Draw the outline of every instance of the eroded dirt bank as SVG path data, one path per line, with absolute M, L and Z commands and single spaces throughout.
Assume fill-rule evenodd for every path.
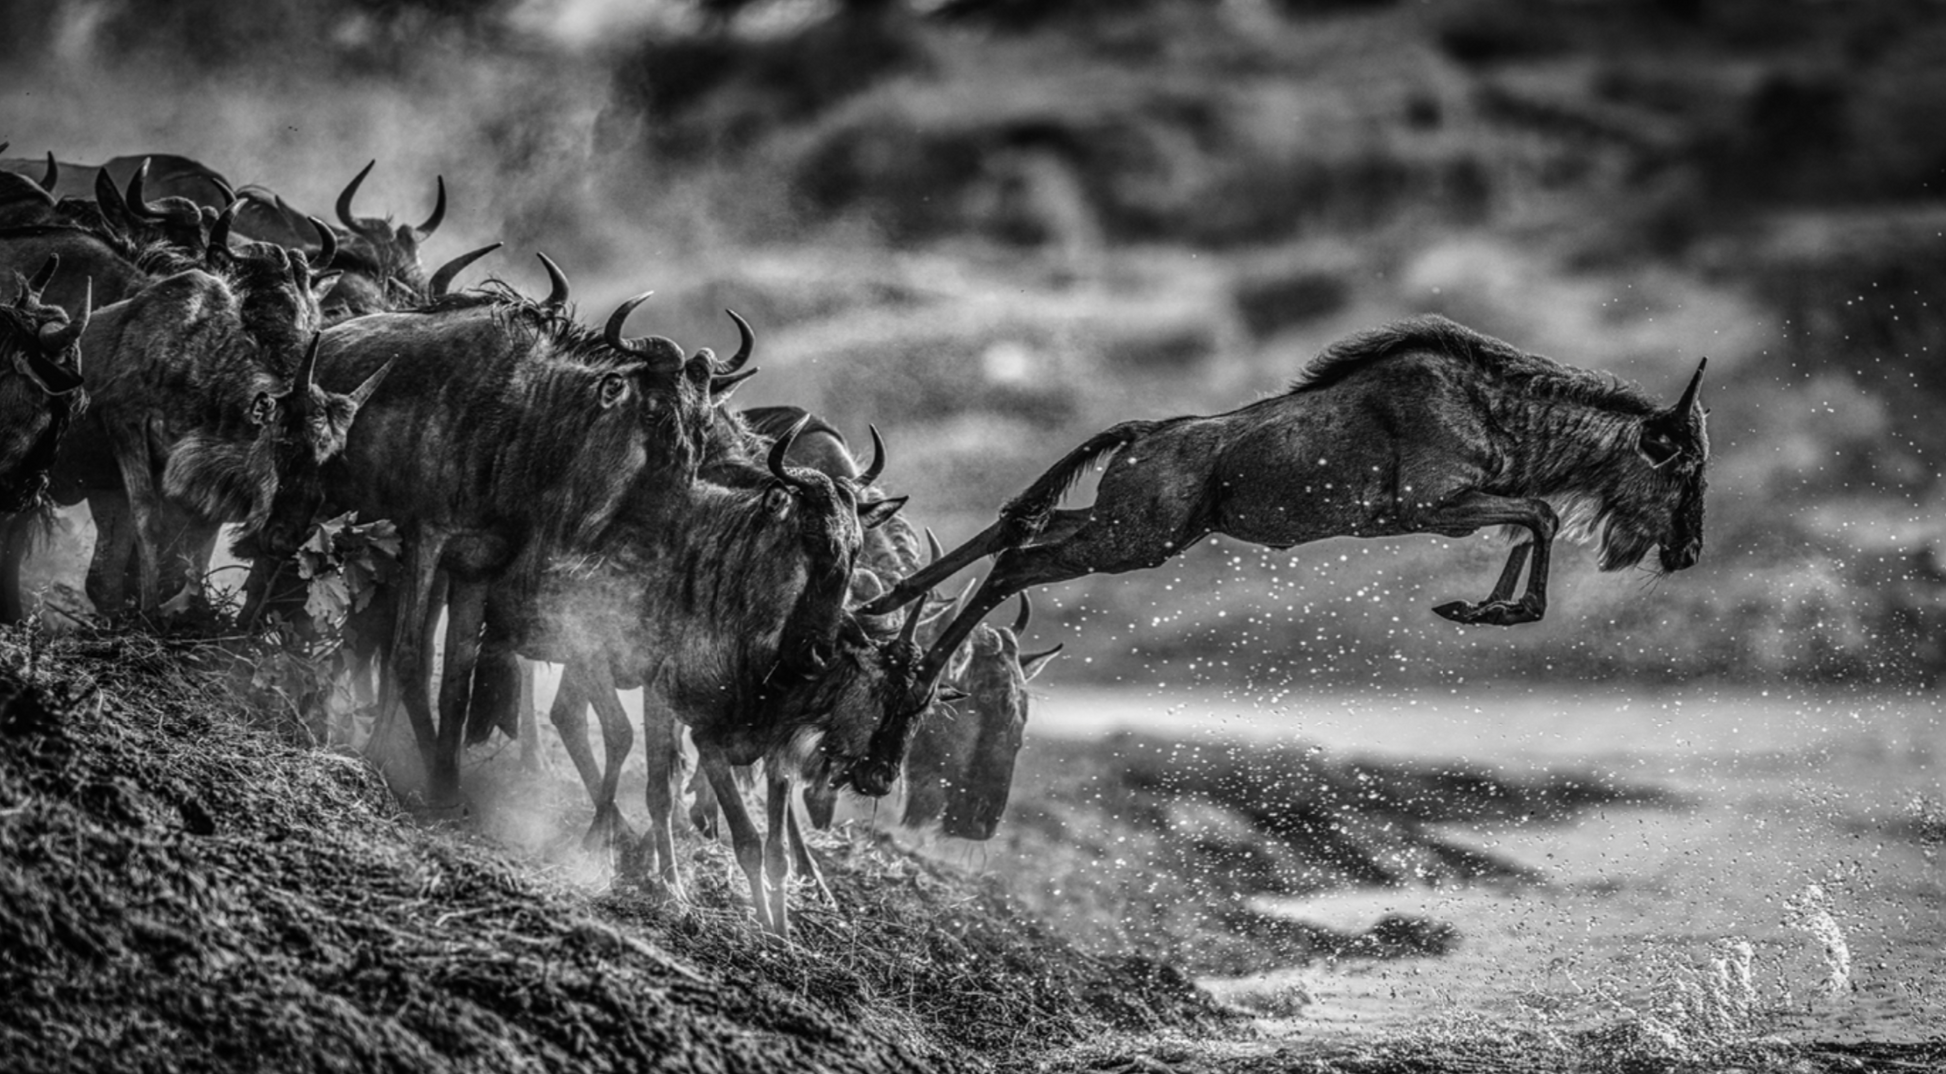
M 803 947 L 788 948 L 757 935 L 743 914 L 720 902 L 677 915 L 626 895 L 602 901 L 533 879 L 458 834 L 422 829 L 400 815 L 367 766 L 292 744 L 228 696 L 216 653 L 127 636 L 63 641 L 35 655 L 9 634 L 0 653 L 0 994 L 0 1052 L 7 1070 L 527 1070 L 920 1071 L 988 1068 L 1007 1052 L 999 1032 L 1037 1050 L 1110 1031 L 1214 1023 L 1214 1009 L 1177 974 L 1158 966 L 1090 959 L 1015 912 L 1005 900 L 916 861 L 864 848 L 836 864 L 838 894 L 867 909 L 849 936 L 807 927 Z
M 1050 850 L 1036 859 L 1072 899 L 966 874 L 859 829 L 818 840 L 842 913 L 807 906 L 788 946 L 755 932 L 721 847 L 692 841 L 691 902 L 678 910 L 627 886 L 570 886 L 459 825 L 429 826 L 400 813 L 369 767 L 296 741 L 296 723 L 240 701 L 219 647 L 100 633 L 32 646 L 18 632 L 0 632 L 0 1032 L 0 1067 L 9 1071 L 232 1070 L 1168 1071 L 1915 1070 L 1946 1065 L 1941 1045 L 1820 1044 L 1636 1020 L 1553 1034 L 1455 1023 L 1349 1045 L 1260 1036 L 1249 1012 L 1222 1007 L 1192 986 L 1179 966 L 1384 955 L 1382 939 L 1271 927 L 1239 915 L 1250 894 L 1333 886 L 1375 868 L 1519 883 L 1505 864 L 1458 853 L 1425 827 L 1427 802 L 1488 800 L 1545 817 L 1636 792 L 1558 780 L 1468 788 L 1404 770 L 1308 767 L 1298 755 L 1160 755 L 1151 744 L 1073 775 L 1023 811 L 1021 827 Z M 1152 868 L 1157 885 L 1086 935 L 1073 912 L 1108 896 L 1114 856 Z M 1434 924 L 1397 938 L 1400 950 L 1425 955 Z

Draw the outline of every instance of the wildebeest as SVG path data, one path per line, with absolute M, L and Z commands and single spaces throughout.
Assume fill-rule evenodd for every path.
M 536 571 L 553 557 L 588 545 L 608 528 L 626 497 L 643 482 L 679 489 L 693 480 L 710 416 L 712 379 L 721 372 L 707 351 L 686 360 L 679 346 L 664 337 L 624 338 L 622 324 L 646 295 L 622 303 L 598 332 L 574 322 L 557 269 L 557 294 L 537 303 L 498 286 L 451 295 L 413 311 L 377 314 L 348 321 L 325 331 L 319 373 L 327 384 L 353 384 L 395 357 L 399 368 L 368 404 L 329 483 L 333 510 L 394 521 L 405 545 L 387 678 L 400 692 L 438 804 L 457 800 L 459 755 L 489 587 L 511 572 Z M 427 626 L 438 613 L 432 589 L 441 571 L 449 577 L 445 663 L 436 722 L 427 671 Z
M 345 396 L 317 388 L 311 375 L 319 317 L 307 261 L 275 245 L 250 243 L 232 251 L 227 242 L 227 212 L 215 222 L 205 267 L 180 272 L 96 313 L 84 338 L 91 408 L 60 451 L 54 482 L 93 494 L 126 494 L 140 563 L 140 608 L 151 613 L 159 609 L 164 549 L 170 536 L 165 506 L 181 512 L 189 530 L 208 535 L 218 524 L 235 522 L 267 549 L 289 551 L 301 539 L 322 497 L 319 467 L 339 450 L 352 421 L 376 380 Z M 96 563 L 110 604 L 118 597 L 121 551 L 112 540 L 98 540 Z
M 552 713 L 598 806 L 596 836 L 619 825 L 613 801 L 615 776 L 632 742 L 614 690 L 644 687 L 644 734 L 649 763 L 650 846 L 671 891 L 679 891 L 670 824 L 676 792 L 675 722 L 690 726 L 704 771 L 715 785 L 734 766 L 765 760 L 771 788 L 769 839 L 760 839 L 739 800 L 723 807 L 765 925 L 783 930 L 782 885 L 793 776 L 844 770 L 858 759 L 882 713 L 877 699 L 892 647 L 864 636 L 844 613 L 861 533 L 890 517 L 904 501 L 862 500 L 851 483 L 782 464 L 792 436 L 787 432 L 766 454 L 763 483 L 698 481 L 686 488 L 648 491 L 632 498 L 609 535 L 578 556 L 557 559 L 532 600 L 519 601 L 519 625 L 510 633 L 524 656 L 567 664 Z M 597 767 L 585 744 L 585 707 L 592 702 L 602 719 L 608 764 Z M 919 651 L 911 645 L 906 664 L 916 666 Z
M 916 829 L 938 820 L 945 836 L 983 841 L 992 838 L 1005 811 L 1030 709 L 1028 685 L 1063 647 L 1059 645 L 1037 653 L 1022 654 L 1020 641 L 1030 621 L 1031 607 L 1023 591 L 1017 619 L 1007 628 L 981 622 L 942 673 L 944 684 L 965 695 L 959 702 L 938 706 L 917 728 L 904 764 L 905 802 L 900 824 Z
M 337 310 L 344 317 L 411 307 L 428 297 L 428 283 L 420 257 L 420 247 L 439 227 L 447 210 L 444 177 L 437 178 L 436 204 L 427 219 L 419 225 L 394 224 L 389 218 L 359 217 L 353 211 L 356 193 L 377 162 L 373 161 L 363 167 L 342 191 L 335 203 L 336 218 L 344 228 L 348 239 L 342 244 L 336 266 L 346 272 L 325 302 L 328 311 Z
M 24 548 L 32 521 L 22 513 L 43 506 L 46 477 L 62 437 L 73 418 L 87 407 L 78 344 L 90 316 L 86 307 L 71 321 L 64 310 L 40 302 L 40 292 L 53 272 L 53 260 L 32 278 L 15 280 L 17 296 L 11 304 L 0 306 L 0 538 L 9 552 L 17 542 Z M 0 585 L 0 622 L 15 622 L 22 613 L 17 584 Z
M 1029 705 L 1026 684 L 1061 647 L 1023 658 L 1018 643 L 1029 613 L 1023 595 L 1022 614 L 1011 631 L 981 623 L 952 659 L 941 680 L 949 702 L 922 724 L 905 768 L 906 824 L 915 828 L 945 814 L 948 835 L 987 839 L 1003 811 Z M 796 406 L 745 408 L 740 415 L 761 436 L 773 439 L 792 427 L 801 428 L 786 461 L 819 470 L 834 479 L 865 480 L 867 493 L 883 495 L 870 487 L 879 470 L 864 476 L 840 431 L 816 415 Z M 908 576 L 921 565 L 918 537 L 903 513 L 866 533 L 851 591 L 861 603 L 885 591 L 881 580 Z M 700 831 L 713 832 L 718 802 L 701 772 L 692 783 L 691 821 Z M 836 802 L 836 791 L 826 783 L 812 780 L 803 790 L 812 826 L 829 827 Z M 925 538 L 935 560 L 942 554 L 928 529 Z M 811 872 L 809 854 L 800 847 L 799 861 Z
M 335 255 L 320 257 L 310 215 L 291 206 L 277 193 L 254 183 L 235 188 L 220 172 L 192 159 L 170 154 L 116 157 L 99 166 L 58 164 L 49 153 L 40 182 L 10 183 L 10 175 L 0 174 L 0 225 L 65 223 L 100 230 L 104 224 L 140 244 L 162 237 L 155 232 L 164 225 L 185 230 L 200 212 L 205 224 L 217 210 L 241 198 L 232 227 L 240 237 L 274 243 L 312 255 L 315 263 L 344 272 L 323 301 L 327 323 L 367 313 L 411 307 L 427 297 L 427 282 L 418 249 L 442 221 L 447 206 L 443 178 L 438 181 L 435 207 L 424 224 L 395 226 L 387 219 L 354 215 L 353 198 L 374 164 L 364 167 L 339 195 L 335 210 L 344 230 L 329 240 Z M 38 161 L 0 160 L 0 167 L 23 178 L 44 169 Z M 75 197 L 52 198 L 62 190 L 94 193 L 92 203 Z M 148 195 L 119 193 L 118 183 Z M 186 242 L 185 251 L 200 258 L 200 248 Z M 50 195 L 36 203 L 35 191 Z
M 1537 621 L 1544 615 L 1551 545 L 1558 532 L 1600 539 L 1602 570 L 1634 567 L 1658 546 L 1661 571 L 1679 571 L 1695 564 L 1702 550 L 1708 437 L 1699 395 L 1703 362 L 1674 406 L 1662 407 L 1632 385 L 1526 353 L 1441 317 L 1425 315 L 1357 334 L 1325 349 L 1288 391 L 1224 414 L 1125 422 L 1087 439 L 1003 508 L 998 521 L 944 558 L 907 579 L 868 610 L 884 613 L 984 555 L 997 554 L 996 564 L 965 610 L 935 642 L 924 671 L 935 676 L 973 624 L 1016 591 L 1090 574 L 1155 567 L 1213 532 L 1280 549 L 1332 536 L 1385 537 L 1424 533 L 1458 537 L 1492 525 L 1525 531 L 1486 601 L 1443 603 L 1433 611 L 1459 623 L 1507 625 Z M 874 748 L 875 778 L 891 779 L 913 730 L 909 720 L 884 725 Z M 1058 511 L 1059 500 L 1088 464 L 1108 459 L 1092 508 Z M 1522 568 L 1529 570 L 1525 593 L 1513 596 Z

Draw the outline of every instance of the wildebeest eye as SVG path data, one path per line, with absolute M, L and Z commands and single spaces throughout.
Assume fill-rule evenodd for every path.
M 628 381 L 619 374 L 612 373 L 603 377 L 599 385 L 598 394 L 600 405 L 604 408 L 612 408 L 626 399 L 629 391 Z
M 1666 437 L 1652 431 L 1644 431 L 1640 439 L 1640 450 L 1653 468 L 1660 469 L 1676 459 L 1681 453 L 1680 447 Z

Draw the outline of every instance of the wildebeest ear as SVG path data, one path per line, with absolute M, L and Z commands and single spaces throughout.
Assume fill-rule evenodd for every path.
M 600 404 L 604 409 L 614 407 L 627 399 L 629 394 L 629 383 L 627 378 L 617 373 L 609 373 L 602 378 L 598 387 L 598 396 Z
M 949 685 L 942 685 L 937 689 L 936 700 L 946 702 L 955 702 L 964 700 L 972 695 L 957 687 Z
M 1675 439 L 1652 423 L 1644 423 L 1641 428 L 1639 438 L 1639 449 L 1652 468 L 1659 469 L 1674 461 L 1682 452 L 1681 446 Z
M 268 426 L 275 420 L 277 409 L 277 399 L 267 392 L 259 392 L 254 398 L 248 410 L 248 417 L 251 423 L 258 426 Z
M 877 501 L 861 501 L 858 505 L 858 518 L 864 529 L 872 529 L 890 520 L 908 501 L 909 497 L 901 496 Z
M 1027 654 L 1020 657 L 1020 664 L 1025 680 L 1030 681 L 1035 678 L 1054 657 L 1061 652 L 1064 647 L 1064 642 L 1045 651 L 1033 654 Z

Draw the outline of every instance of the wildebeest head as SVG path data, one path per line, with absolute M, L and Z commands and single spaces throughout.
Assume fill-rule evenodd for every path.
M 149 200 L 145 190 L 150 164 L 145 159 L 131 177 L 125 193 L 117 191 L 106 167 L 96 174 L 97 204 L 104 218 L 112 225 L 120 227 L 132 240 L 139 242 L 161 242 L 191 257 L 203 257 L 210 239 L 209 235 L 217 216 L 216 211 L 184 197 L 170 196 Z
M 1600 569 L 1621 570 L 1641 562 L 1652 547 L 1659 548 L 1660 568 L 1665 572 L 1681 571 L 1697 563 L 1703 546 L 1705 477 L 1709 455 L 1707 412 L 1698 398 L 1706 360 L 1700 361 L 1688 386 L 1675 404 L 1638 420 L 1635 430 L 1635 457 L 1602 507 Z
M 242 326 L 261 348 L 275 354 L 299 354 L 306 340 L 322 325 L 322 312 L 315 290 L 314 268 L 327 264 L 336 247 L 328 228 L 312 220 L 324 242 L 322 253 L 310 255 L 274 243 L 251 241 L 231 243 L 230 229 L 241 201 L 232 200 L 212 221 L 205 261 L 210 270 L 228 279 L 237 298 Z
M 770 445 L 766 463 L 774 480 L 764 493 L 768 510 L 780 522 L 795 520 L 791 551 L 805 569 L 805 585 L 784 628 L 779 647 L 779 667 L 789 674 L 821 674 L 829 668 L 829 654 L 842 629 L 864 531 L 885 523 L 904 505 L 904 500 L 861 499 L 856 483 L 812 469 L 786 466 L 783 460 L 808 419 L 802 419 Z M 885 451 L 874 430 L 881 462 Z
M 1030 619 L 1031 608 L 1023 592 L 1019 617 L 1010 628 L 983 624 L 975 629 L 947 676 L 967 696 L 957 704 L 940 706 L 917 731 L 906 760 L 907 801 L 901 823 L 914 829 L 939 818 L 944 835 L 981 841 L 992 837 L 1005 810 L 1030 708 L 1027 685 L 1062 648 L 1022 656 L 1019 639 Z
M 323 466 L 343 450 L 354 418 L 393 367 L 389 361 L 348 394 L 330 392 L 316 382 L 315 374 L 321 334 L 314 334 L 288 390 L 278 394 L 260 392 L 252 402 L 250 420 L 259 430 L 259 440 L 274 461 L 275 491 L 264 503 L 260 516 L 245 521 L 245 530 L 233 548 L 243 558 L 291 555 L 304 539 L 324 504 Z
M 365 282 L 384 290 L 403 289 L 410 300 L 423 299 L 427 293 L 427 281 L 420 256 L 420 247 L 440 226 L 446 210 L 446 194 L 442 176 L 437 179 L 437 200 L 430 216 L 420 225 L 394 224 L 390 218 L 358 217 L 352 210 L 357 191 L 375 165 L 375 159 L 360 170 L 338 197 L 335 208 L 338 221 L 348 232 L 344 251 L 345 267 L 362 271 L 348 272 L 340 287 L 355 286 L 359 277 L 370 277 Z M 376 308 L 396 308 L 409 303 L 389 300 Z
M 71 321 L 63 309 L 41 303 L 41 294 L 59 264 L 52 256 L 31 280 L 15 273 L 15 302 L 0 308 L 0 515 L 31 508 L 40 496 L 60 438 L 69 420 L 86 405 L 78 341 L 89 320 L 91 302 Z
M 912 733 L 937 701 L 957 701 L 965 695 L 955 687 L 940 683 L 938 675 L 926 665 L 925 652 L 916 640 L 924 602 L 914 602 L 895 635 L 877 635 L 859 627 L 839 649 L 839 658 L 822 678 L 825 690 L 845 713 L 839 733 L 826 739 L 826 778 L 831 786 L 872 797 L 884 797 L 894 785 Z

